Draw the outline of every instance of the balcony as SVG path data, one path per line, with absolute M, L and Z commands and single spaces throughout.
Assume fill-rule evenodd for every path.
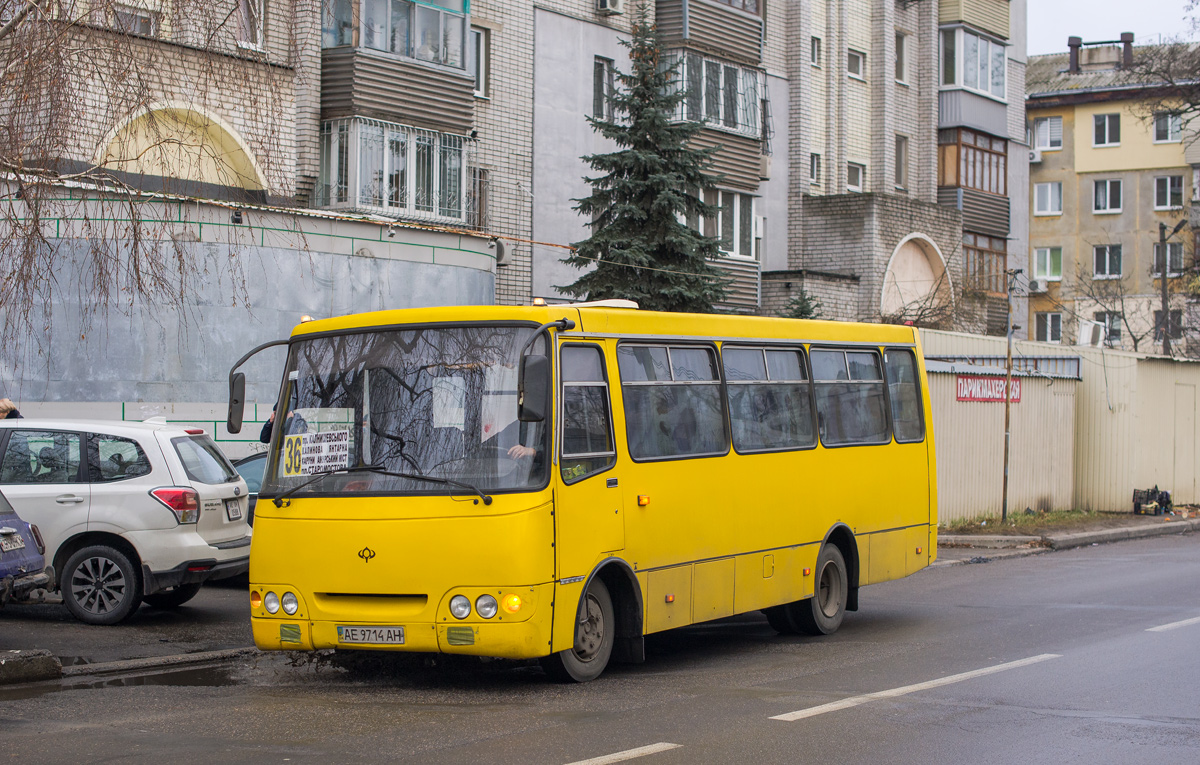
M 472 169 L 475 141 L 465 136 L 443 133 L 369 118 L 351 117 L 324 121 L 322 128 L 320 173 L 313 200 L 317 207 L 474 229 L 486 227 L 484 218 L 486 185 L 484 173 Z

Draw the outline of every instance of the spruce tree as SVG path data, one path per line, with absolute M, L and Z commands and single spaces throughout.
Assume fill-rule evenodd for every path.
M 689 227 L 686 222 L 716 216 L 717 208 L 700 200 L 700 190 L 713 187 L 719 178 L 708 173 L 713 150 L 691 148 L 688 141 L 701 129 L 700 123 L 675 120 L 676 112 L 685 95 L 676 78 L 677 65 L 664 60 L 660 37 L 642 2 L 638 5 L 630 39 L 620 41 L 630 50 L 632 72 L 616 74 L 618 85 L 611 97 L 612 119 L 587 118 L 594 129 L 617 144 L 618 151 L 583 158 L 599 176 L 585 178 L 592 188 L 590 196 L 577 200 L 576 210 L 593 221 L 590 238 L 574 244 L 577 250 L 563 261 L 580 269 L 594 264 L 596 268 L 561 290 L 572 296 L 590 299 L 627 298 L 650 310 L 708 312 L 724 297 L 728 281 L 709 261 L 719 255 L 718 240 Z

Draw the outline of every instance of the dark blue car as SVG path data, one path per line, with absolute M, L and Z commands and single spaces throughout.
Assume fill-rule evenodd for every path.
M 36 526 L 31 526 L 20 518 L 6 498 L 0 492 L 0 608 L 11 599 L 24 599 L 32 590 L 50 587 L 53 571 L 46 569 L 44 557 L 45 548 Z

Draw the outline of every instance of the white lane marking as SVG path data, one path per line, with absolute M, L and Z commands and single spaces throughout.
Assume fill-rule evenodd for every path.
M 857 706 L 876 700 L 896 697 L 960 682 L 974 678 L 1034 664 L 1062 656 L 1057 654 L 1043 654 L 1024 659 L 945 677 L 917 684 L 862 695 L 826 704 L 772 717 L 770 719 L 785 721 L 793 721 Z
M 568 763 L 568 765 L 605 765 L 624 761 L 681 747 L 681 745 L 670 743 L 661 742 L 590 759 Z
M 1194 624 L 1200 623 L 1200 617 L 1196 617 L 1151 628 L 1145 630 L 1151 632 L 1162 632 Z

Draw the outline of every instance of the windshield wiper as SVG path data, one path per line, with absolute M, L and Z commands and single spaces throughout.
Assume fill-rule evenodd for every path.
M 330 475 L 337 474 L 346 474 L 358 472 L 368 472 L 395 477 L 436 483 L 464 488 L 478 495 L 486 506 L 492 504 L 492 498 L 473 485 L 449 479 L 422 475 L 389 471 L 378 465 L 363 465 L 315 473 L 312 478 L 290 489 L 272 500 L 276 507 L 283 507 L 285 500 L 300 490 Z

